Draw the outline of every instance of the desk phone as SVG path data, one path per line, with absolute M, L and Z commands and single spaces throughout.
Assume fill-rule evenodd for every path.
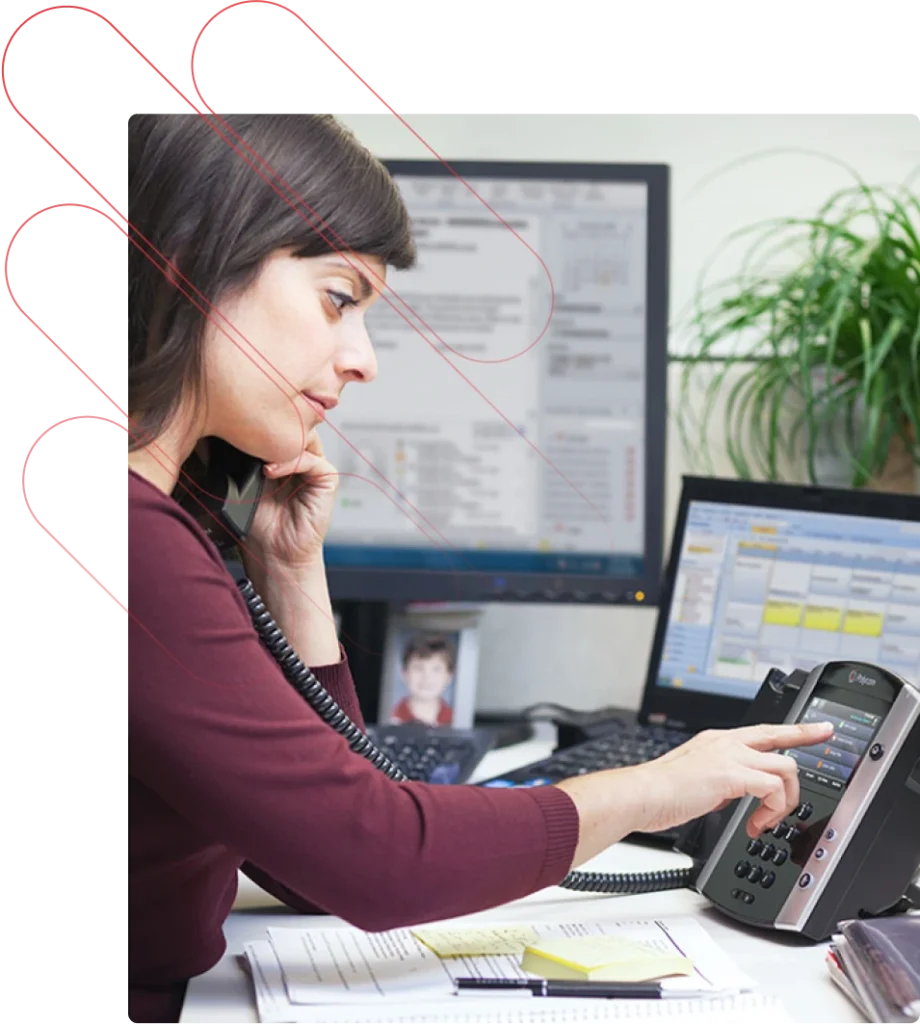
M 750 722 L 791 722 L 830 721 L 835 733 L 825 743 L 786 751 L 797 761 L 801 801 L 795 810 L 773 829 L 751 840 L 744 827 L 757 802 L 751 797 L 738 801 L 716 823 L 717 837 L 693 886 L 723 912 L 744 923 L 796 932 L 817 942 L 832 935 L 841 919 L 878 915 L 899 909 L 920 863 L 920 690 L 910 682 L 878 666 L 857 662 L 830 662 L 805 673 L 797 670 L 787 675 L 772 671 L 746 716 Z

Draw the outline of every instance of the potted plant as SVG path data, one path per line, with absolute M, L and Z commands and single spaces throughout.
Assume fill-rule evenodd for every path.
M 717 398 L 723 402 L 724 445 L 736 471 L 743 478 L 783 479 L 791 465 L 804 463 L 808 482 L 822 483 L 821 456 L 833 450 L 843 462 L 848 485 L 914 491 L 920 458 L 920 198 L 908 188 L 859 185 L 837 192 L 813 217 L 786 217 L 745 228 L 730 239 L 754 236 L 737 275 L 710 286 L 705 268 L 687 322 L 695 347 L 683 360 L 677 419 L 685 449 L 712 471 L 710 444 Z M 708 377 L 694 401 L 690 391 L 700 385 L 701 370 Z

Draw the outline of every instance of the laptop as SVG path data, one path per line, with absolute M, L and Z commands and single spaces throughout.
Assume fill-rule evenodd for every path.
M 771 668 L 809 670 L 829 660 L 852 659 L 881 665 L 911 680 L 920 681 L 920 496 L 687 476 L 683 485 L 639 712 L 621 711 L 601 736 L 559 750 L 545 759 L 479 783 L 489 787 L 545 785 L 576 774 L 649 761 L 705 729 L 737 727 Z M 616 681 L 611 682 L 611 703 L 616 703 Z M 653 834 L 669 842 L 674 832 Z

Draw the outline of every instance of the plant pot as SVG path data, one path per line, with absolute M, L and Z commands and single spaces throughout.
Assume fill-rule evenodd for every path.
M 898 435 L 893 439 L 885 466 L 881 472 L 869 482 L 868 487 L 873 490 L 898 493 L 920 493 L 920 467 L 915 463 L 911 449 L 906 445 L 904 439 Z
M 814 469 L 817 483 L 825 486 L 852 487 L 853 470 L 843 439 L 847 415 L 842 409 L 840 414 L 820 429 L 814 453 Z M 907 445 L 899 434 L 894 437 L 890 447 L 885 466 L 866 482 L 867 489 L 895 493 L 920 493 L 920 467 L 915 463 L 913 452 L 917 448 L 913 441 L 913 434 L 910 430 L 911 445 Z M 812 371 L 812 394 L 819 395 L 826 382 L 826 372 L 821 368 Z M 864 406 L 858 399 L 852 411 L 858 424 L 862 416 Z

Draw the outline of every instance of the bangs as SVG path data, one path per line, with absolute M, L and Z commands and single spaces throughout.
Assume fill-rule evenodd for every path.
M 339 204 L 327 211 L 313 207 L 320 220 L 303 204 L 291 198 L 298 212 L 288 209 L 293 220 L 291 243 L 299 256 L 310 257 L 343 250 L 376 256 L 386 265 L 401 270 L 410 269 L 416 263 L 416 250 L 411 230 L 411 221 L 394 181 L 383 166 L 379 165 L 370 174 L 366 168 L 350 182 L 342 183 Z
M 270 189 L 273 209 L 281 210 L 275 238 L 295 248 L 299 256 L 310 257 L 344 250 L 376 256 L 386 265 L 405 270 L 416 263 L 416 250 L 412 235 L 410 216 L 395 181 L 383 164 L 359 143 L 348 129 L 332 119 L 288 119 L 287 128 L 294 120 L 295 130 L 286 134 L 275 159 L 267 161 L 276 173 L 274 183 L 263 187 Z M 322 152 L 322 160 L 315 159 L 318 152 Z

